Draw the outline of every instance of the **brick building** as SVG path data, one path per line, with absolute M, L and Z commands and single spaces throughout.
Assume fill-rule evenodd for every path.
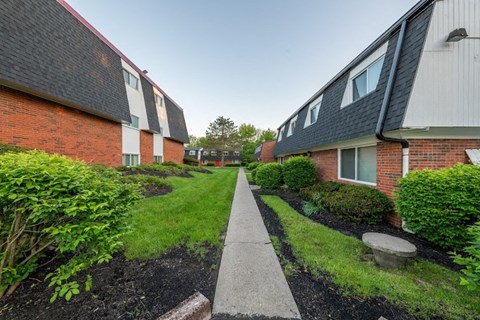
M 254 161 L 265 163 L 274 162 L 276 161 L 274 154 L 274 150 L 276 142 L 276 140 L 269 140 L 271 141 L 266 141 L 257 146 L 254 153 Z
M 19 2 L 14 0 L 5 0 L 0 3 L 1 18 L 0 23 L 0 102 L 0 142 L 62 154 L 91 163 L 102 163 L 110 166 L 131 165 L 167 160 L 181 162 L 183 158 L 183 144 L 189 141 L 183 111 L 165 92 L 63 0 L 27 0 Z
M 322 181 L 334 180 L 346 183 L 363 184 L 377 188 L 392 199 L 392 193 L 397 187 L 397 180 L 411 170 L 430 168 L 437 169 L 471 161 L 467 153 L 480 148 L 480 86 L 478 54 L 480 30 L 480 7 L 474 5 L 475 0 L 456 1 L 452 0 L 439 1 L 423 0 L 416 5 L 299 108 L 280 127 L 274 154 L 280 162 L 293 155 L 310 155 L 316 165 L 318 178 Z M 393 213 L 390 218 L 393 224 L 400 226 L 402 221 Z
M 208 148 L 190 147 L 186 147 L 184 153 L 184 157 L 194 158 L 198 160 L 200 165 L 205 166 L 211 164 L 215 165 L 217 167 L 221 166 L 222 156 L 223 153 L 223 160 L 225 165 L 230 164 L 241 165 L 243 152 L 242 153 L 242 149 L 234 149 L 222 151 L 220 150 Z

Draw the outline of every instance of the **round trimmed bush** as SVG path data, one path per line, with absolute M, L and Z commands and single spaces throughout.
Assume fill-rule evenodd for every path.
M 251 174 L 253 181 L 257 182 L 256 181 L 256 176 L 258 168 L 266 164 L 262 163 L 256 163 L 256 165 L 255 165 L 253 170 L 252 168 Z
M 406 177 L 399 180 L 399 188 L 395 196 L 396 210 L 405 222 L 407 227 L 422 237 L 446 249 L 463 249 L 472 238 L 465 230 L 476 222 L 480 220 L 480 166 L 460 164 L 455 166 L 440 170 L 431 170 L 411 171 Z
M 313 163 L 309 157 L 300 156 L 298 157 L 293 157 L 287 160 L 284 164 L 283 170 L 284 180 L 289 189 L 296 191 L 308 186 L 315 182 L 316 178 L 316 172 L 315 167 Z
M 282 184 L 282 165 L 275 163 L 270 163 L 259 166 L 256 170 L 255 182 L 263 189 L 279 189 Z
M 263 164 L 264 163 L 258 162 L 252 162 L 248 164 L 247 169 L 249 170 L 253 170 L 257 168 L 259 166 Z

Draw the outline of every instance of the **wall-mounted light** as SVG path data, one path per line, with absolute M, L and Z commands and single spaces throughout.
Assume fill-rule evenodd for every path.
M 468 37 L 468 35 L 465 28 L 460 28 L 453 30 L 448 36 L 446 42 L 457 42 L 464 39 Z
M 312 155 L 312 152 L 311 151 L 307 151 L 306 155 L 309 157 L 313 156 Z

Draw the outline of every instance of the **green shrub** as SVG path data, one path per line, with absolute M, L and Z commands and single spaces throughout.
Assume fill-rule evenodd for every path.
M 255 181 L 261 188 L 266 189 L 278 189 L 282 184 L 282 165 L 275 163 L 268 163 L 257 167 L 254 171 L 256 170 Z
M 392 210 L 392 206 L 386 195 L 379 191 L 367 186 L 347 185 L 331 181 L 317 184 L 301 190 L 299 194 L 304 199 L 315 204 L 318 208 L 326 210 L 343 220 L 359 223 L 375 224 L 383 220 Z
M 146 175 L 138 174 L 140 175 L 136 175 L 124 176 L 120 178 L 122 182 L 128 183 L 137 184 L 141 187 L 148 185 L 167 186 L 171 186 L 171 182 L 168 180 L 156 176 Z
M 20 147 L 8 144 L 6 144 L 0 143 L 0 155 L 1 155 L 8 152 L 17 153 L 29 151 L 27 149 Z
M 462 250 L 471 239 L 471 235 L 464 231 L 480 219 L 480 166 L 460 164 L 453 167 L 435 171 L 431 170 L 411 171 L 406 177 L 399 180 L 399 188 L 395 196 L 396 210 L 405 222 L 407 227 L 422 237 L 444 248 Z
M 283 169 L 284 180 L 288 188 L 292 190 L 297 191 L 312 184 L 316 179 L 316 172 L 315 167 L 311 159 L 303 156 L 289 158 L 284 164 Z
M 309 217 L 313 215 L 317 214 L 323 209 L 320 207 L 312 202 L 307 202 L 303 204 L 303 211 L 305 216 Z
M 215 167 L 215 164 L 213 163 L 207 163 L 206 166 L 211 167 Z
M 251 173 L 252 179 L 255 183 L 256 181 L 256 175 L 259 167 L 264 166 L 262 165 L 266 165 L 263 163 L 256 163 L 256 164 L 252 170 Z
M 179 164 L 176 163 L 172 161 L 166 161 L 168 162 L 164 162 L 160 165 L 166 166 L 177 167 L 179 167 Z
M 242 165 L 238 164 L 230 163 L 225 165 L 227 167 L 239 167 Z
M 183 160 L 184 164 L 192 166 L 198 166 L 199 162 L 197 159 L 189 157 L 185 157 Z
M 68 301 L 74 294 L 79 294 L 79 284 L 69 278 L 95 264 L 109 261 L 121 245 L 120 238 L 130 229 L 127 221 L 129 209 L 140 196 L 133 185 L 121 182 L 117 171 L 111 169 L 96 167 L 90 167 L 81 162 L 57 155 L 49 155 L 43 152 L 33 151 L 19 154 L 7 153 L 0 157 L 0 295 L 12 293 L 21 281 L 38 268 L 37 263 L 46 250 L 54 249 L 59 257 L 69 258 L 53 272 L 47 275 L 51 286 L 56 287 L 51 301 L 63 296 Z M 86 291 L 91 287 L 91 279 L 88 275 L 85 282 Z
M 248 164 L 247 169 L 249 170 L 253 170 L 257 168 L 259 166 L 263 164 L 264 163 L 258 162 L 252 162 Z
M 465 254 L 463 255 L 456 254 L 454 257 L 454 262 L 463 266 L 467 267 L 461 271 L 466 276 L 461 278 L 460 284 L 467 286 L 468 289 L 473 291 L 480 288 L 480 222 L 477 222 L 476 224 L 468 229 L 468 233 L 473 240 L 471 241 L 469 246 L 464 249 Z

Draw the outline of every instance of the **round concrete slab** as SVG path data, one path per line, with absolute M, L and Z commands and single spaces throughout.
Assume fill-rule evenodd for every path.
M 409 242 L 403 239 L 385 234 L 379 233 L 369 232 L 362 235 L 362 241 L 369 247 L 375 250 L 381 251 L 390 254 L 402 257 L 412 257 L 416 256 L 417 252 L 416 246 Z

